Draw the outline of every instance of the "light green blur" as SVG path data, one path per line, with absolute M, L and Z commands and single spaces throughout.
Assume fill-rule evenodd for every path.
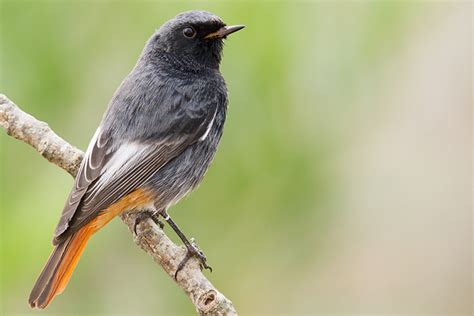
M 26 111 L 49 124 L 63 138 L 82 149 L 86 148 L 114 91 L 133 66 L 145 42 L 155 29 L 179 12 L 192 9 L 205 9 L 219 15 L 229 24 L 245 24 L 247 28 L 230 37 L 226 42 L 221 70 L 227 82 L 230 101 L 224 135 L 217 155 L 201 186 L 169 212 L 188 235 L 196 238 L 215 271 L 208 278 L 234 302 L 241 315 L 333 315 L 407 313 L 434 314 L 441 310 L 462 313 L 469 308 L 463 296 L 436 307 L 460 283 L 449 277 L 440 291 L 411 299 L 402 295 L 405 288 L 424 288 L 420 285 L 393 285 L 382 283 L 379 298 L 377 286 L 366 292 L 345 285 L 365 283 L 374 268 L 384 270 L 384 264 L 367 264 L 367 271 L 341 268 L 339 254 L 363 249 L 371 254 L 386 248 L 383 243 L 350 245 L 351 237 L 345 237 L 350 250 L 333 245 L 344 232 L 345 219 L 352 224 L 347 180 L 358 166 L 345 150 L 354 143 L 353 136 L 365 130 L 374 139 L 385 124 L 380 118 L 401 104 L 386 102 L 386 95 L 401 83 L 393 75 L 409 49 L 424 39 L 416 30 L 430 27 L 443 19 L 445 13 L 456 9 L 455 5 L 402 1 L 391 2 L 229 1 L 204 2 L 186 1 L 1 1 L 1 75 L 0 90 Z M 181 291 L 146 254 L 136 247 L 125 225 L 116 219 L 91 240 L 65 292 L 56 298 L 45 313 L 32 312 L 27 305 L 28 294 L 51 249 L 52 234 L 73 180 L 67 173 L 44 160 L 31 147 L 0 134 L 1 190 L 1 315 L 194 315 L 193 306 Z M 385 179 L 368 195 L 356 195 L 365 201 L 384 194 L 389 178 Z M 348 283 L 335 283 L 331 278 L 343 274 Z M 355 152 L 365 152 L 364 137 Z M 363 234 L 372 227 L 368 221 L 359 233 Z M 473 89 L 466 78 L 463 92 Z M 402 241 L 401 247 L 408 250 L 410 242 Z M 382 279 L 389 273 L 375 273 Z M 167 226 L 165 231 L 176 240 Z

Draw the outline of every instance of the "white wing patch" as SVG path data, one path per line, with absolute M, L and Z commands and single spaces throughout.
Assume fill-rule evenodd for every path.
M 208 126 L 205 133 L 199 138 L 199 141 L 202 141 L 206 139 L 211 129 L 215 119 L 217 112 L 217 108 L 216 110 L 211 121 Z
M 89 157 L 95 144 L 98 139 L 100 132 L 100 126 L 96 131 L 91 141 L 88 146 L 86 153 L 87 153 L 84 159 L 84 174 L 85 180 L 89 182 L 93 180 L 89 178 L 88 179 L 87 171 L 88 167 L 91 169 L 95 169 L 94 166 L 92 166 L 90 157 Z
M 97 181 L 93 192 L 100 190 L 107 183 L 118 173 L 122 170 L 127 170 L 131 166 L 135 165 L 137 160 L 140 158 L 148 147 L 148 146 L 144 144 L 134 143 L 125 143 L 120 146 L 103 168 L 101 175 Z

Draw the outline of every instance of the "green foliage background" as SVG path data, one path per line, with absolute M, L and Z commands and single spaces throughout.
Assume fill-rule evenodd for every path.
M 324 296 L 306 281 L 323 266 L 330 266 L 334 255 L 340 251 L 332 246 L 328 236 L 349 211 L 343 208 L 345 186 L 339 167 L 354 134 L 371 126 L 389 106 L 377 98 L 386 84 L 383 74 L 409 45 L 412 32 L 421 20 L 432 14 L 451 10 L 451 6 L 424 2 L 272 2 L 229 1 L 213 2 L 180 1 L 24 1 L 2 0 L 1 5 L 1 73 L 0 90 L 28 112 L 47 122 L 62 138 L 85 150 L 114 91 L 133 66 L 145 42 L 155 29 L 179 12 L 192 9 L 206 9 L 219 15 L 229 24 L 244 24 L 248 27 L 227 40 L 221 69 L 227 81 L 230 97 L 229 114 L 223 139 L 214 163 L 199 189 L 172 209 L 171 213 L 187 234 L 195 237 L 215 270 L 208 278 L 235 303 L 241 315 L 337 313 L 398 311 L 401 305 L 409 311 L 430 310 L 430 302 L 398 300 L 393 304 L 358 305 L 356 296 L 346 301 L 343 288 L 330 291 L 339 294 Z M 72 182 L 70 175 L 44 160 L 28 146 L 2 135 L 1 141 L 1 313 L 7 315 L 31 314 L 26 302 L 30 288 L 51 250 L 52 233 Z M 194 314 L 193 306 L 168 277 L 135 245 L 125 226 L 117 219 L 91 240 L 67 289 L 42 315 L 115 315 Z M 465 311 L 468 305 L 455 303 L 454 311 Z

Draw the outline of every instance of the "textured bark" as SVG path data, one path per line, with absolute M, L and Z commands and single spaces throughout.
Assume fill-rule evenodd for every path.
M 141 221 L 137 228 L 137 236 L 133 232 L 136 213 L 128 212 L 121 215 L 121 219 L 130 228 L 136 244 L 152 257 L 189 297 L 200 315 L 238 315 L 231 301 L 218 291 L 203 274 L 197 259 L 191 258 L 183 269 L 178 274 L 177 280 L 174 279 L 174 274 L 179 263 L 186 253 L 185 247 L 174 244 L 159 227 L 150 219 Z M 27 143 L 37 150 L 44 158 L 62 168 L 74 177 L 77 172 L 83 157 L 83 152 L 68 143 L 52 131 L 47 124 L 22 111 L 10 100 L 4 95 L 0 94 L 0 124 L 10 136 Z

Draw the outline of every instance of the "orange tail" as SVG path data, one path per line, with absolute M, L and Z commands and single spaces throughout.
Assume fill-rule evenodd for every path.
M 31 292 L 29 299 L 29 306 L 43 309 L 51 302 L 54 297 L 62 292 L 67 285 L 69 280 L 90 237 L 95 231 L 93 225 L 86 225 L 63 242 L 55 247 L 46 264 L 36 282 Z
M 56 245 L 46 264 L 36 282 L 31 292 L 29 299 L 30 307 L 43 309 L 51 302 L 53 298 L 64 290 L 68 282 L 91 235 L 104 226 L 113 218 L 124 210 L 142 206 L 147 204 L 152 201 L 151 195 L 143 189 L 137 189 L 120 200 L 102 212 L 95 218 L 61 243 Z

